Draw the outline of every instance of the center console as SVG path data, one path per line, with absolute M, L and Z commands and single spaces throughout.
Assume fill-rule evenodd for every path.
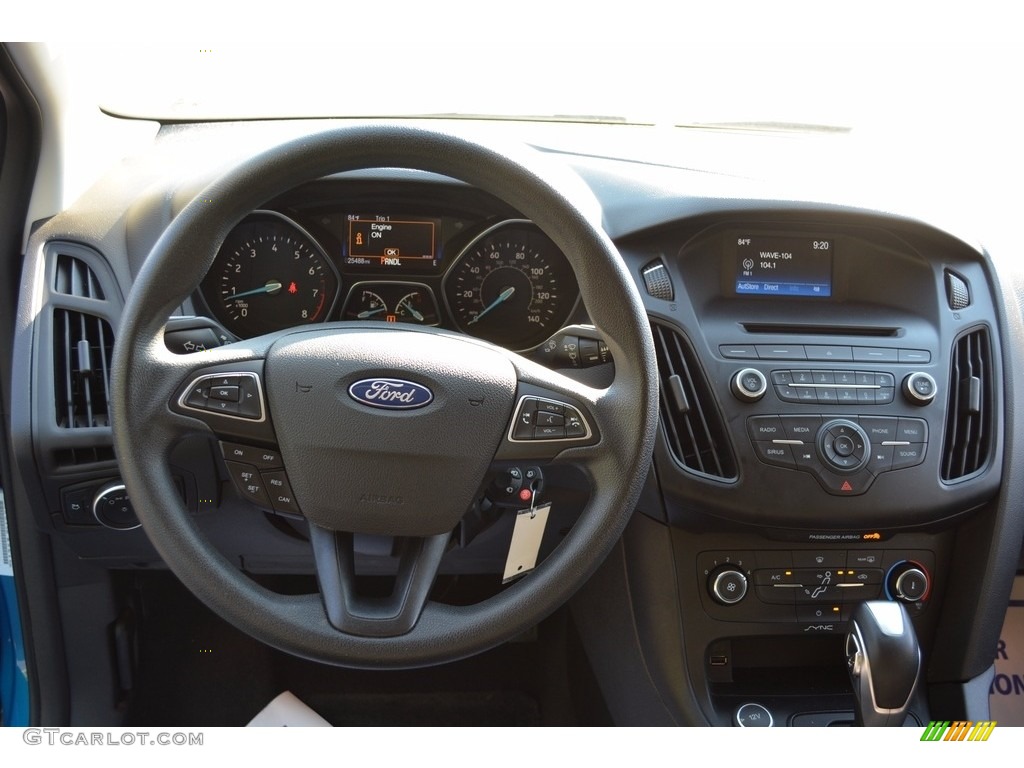
M 1001 372 L 994 304 L 983 264 L 970 250 L 918 226 L 880 228 L 869 218 L 777 215 L 767 220 L 717 220 L 676 233 L 675 249 L 664 232 L 636 242 L 630 252 L 647 298 L 661 377 L 661 428 L 654 459 L 675 580 L 675 607 L 660 597 L 662 611 L 678 610 L 683 669 L 703 718 L 716 725 L 826 725 L 852 722 L 854 705 L 842 643 L 856 608 L 867 600 L 894 601 L 907 608 L 928 663 L 952 575 L 957 526 L 996 495 L 1001 480 L 1002 423 Z M 664 579 L 649 562 L 629 572 L 629 590 L 650 599 Z M 656 550 L 657 526 L 638 520 L 625 549 Z M 909 708 L 910 723 L 927 717 L 928 704 L 921 692 Z M 649 630 L 656 638 L 665 629 L 651 616 Z M 642 282 L 648 273 L 658 274 L 659 283 Z M 647 662 L 665 652 L 650 647 Z

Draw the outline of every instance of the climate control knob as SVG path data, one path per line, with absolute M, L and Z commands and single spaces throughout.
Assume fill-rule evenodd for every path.
M 886 581 L 887 591 L 893 599 L 906 603 L 916 603 L 926 598 L 930 589 L 930 579 L 925 568 L 917 563 L 905 561 L 895 565 L 891 568 Z
M 730 605 L 738 603 L 745 597 L 748 587 L 747 575 L 734 566 L 723 566 L 710 574 L 708 586 L 709 592 L 716 601 L 724 605 Z

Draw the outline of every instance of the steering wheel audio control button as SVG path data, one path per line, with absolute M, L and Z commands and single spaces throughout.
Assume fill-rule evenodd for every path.
M 591 435 L 590 427 L 581 413 L 577 408 L 569 404 L 537 397 L 523 397 L 519 402 L 509 434 L 509 439 L 514 442 L 561 440 L 579 440 L 588 439 Z

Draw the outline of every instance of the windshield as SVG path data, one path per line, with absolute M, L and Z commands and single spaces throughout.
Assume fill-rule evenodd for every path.
M 383 43 L 378 35 L 359 35 L 346 45 L 205 43 L 121 44 L 102 46 L 80 43 L 54 45 L 52 49 L 78 87 L 92 90 L 95 100 L 110 113 L 169 121 L 252 118 L 442 116 L 520 118 L 668 125 L 747 125 L 788 128 L 872 129 L 882 126 L 936 127 L 972 118 L 1003 100 L 1004 72 L 997 48 L 935 44 L 843 42 L 830 33 L 798 45 L 782 40 L 658 44 L 638 39 L 611 45 L 577 41 L 507 40 L 502 37 L 475 38 L 470 45 L 429 46 L 422 53 L 397 40 Z

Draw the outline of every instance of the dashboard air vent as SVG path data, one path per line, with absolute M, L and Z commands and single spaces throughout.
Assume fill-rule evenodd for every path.
M 994 435 L 993 372 L 992 357 L 987 329 L 981 328 L 963 334 L 956 340 L 952 351 L 949 401 L 941 470 L 942 479 L 948 482 L 962 479 L 982 469 L 988 460 Z
M 688 342 L 680 333 L 666 326 L 652 323 L 660 380 L 660 411 L 662 427 L 671 451 L 678 462 L 692 472 L 718 479 L 734 480 L 737 474 L 736 466 L 724 422 L 718 410 L 715 398 Z
M 70 295 L 79 297 L 103 300 L 105 296 L 93 270 L 80 258 L 63 253 L 58 253 L 56 260 L 53 289 L 55 293 Z
M 110 324 L 101 317 L 65 309 L 54 309 L 54 371 L 55 407 L 57 426 L 65 428 L 109 427 L 109 401 L 108 394 L 109 372 L 114 340 Z

